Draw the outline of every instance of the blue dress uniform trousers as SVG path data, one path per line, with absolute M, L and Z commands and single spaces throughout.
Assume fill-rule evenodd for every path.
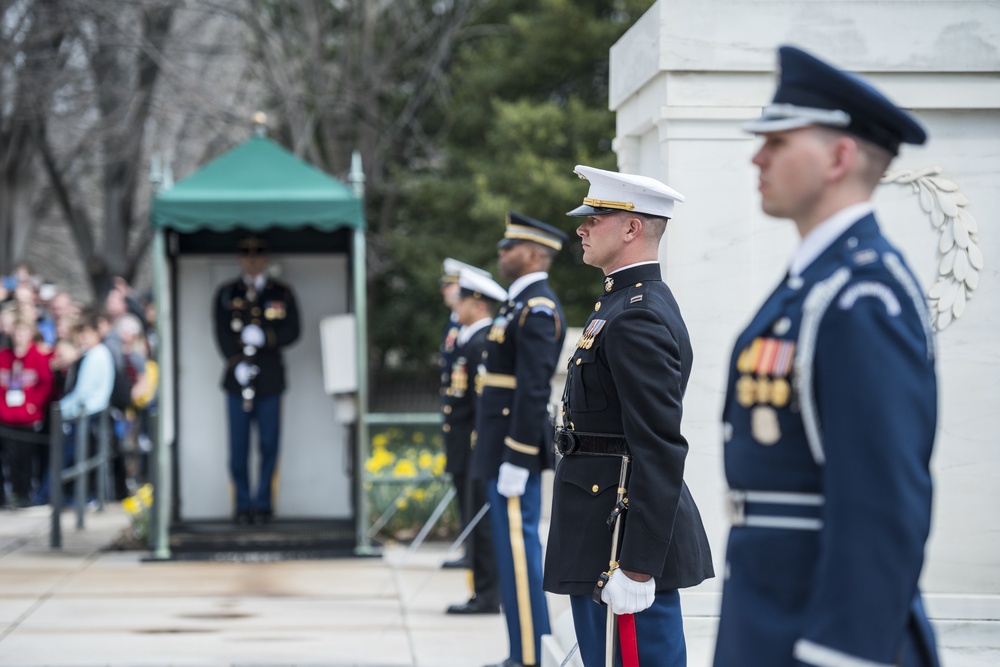
M 229 419 L 230 449 L 229 467 L 235 488 L 237 512 L 255 512 L 272 513 L 272 487 L 278 459 L 281 409 L 281 394 L 260 395 L 254 400 L 252 410 L 248 412 L 244 410 L 242 397 L 238 394 L 226 393 Z M 251 494 L 248 463 L 250 442 L 250 428 L 253 421 L 257 422 L 259 441 L 260 466 L 257 489 Z
M 881 234 L 870 213 L 849 228 L 798 276 L 790 276 L 773 292 L 735 344 L 724 411 L 725 467 L 734 512 L 727 550 L 727 569 L 715 658 L 716 667 L 763 665 L 770 667 L 933 667 L 938 664 L 932 631 L 923 610 L 918 584 L 931 517 L 931 479 L 929 466 L 936 425 L 937 401 L 933 335 L 920 288 L 902 259 Z
M 672 590 L 656 594 L 653 604 L 642 612 L 634 615 L 640 667 L 683 667 L 687 664 L 686 645 L 683 630 L 683 623 L 679 592 Z M 581 659 L 585 667 L 604 667 L 606 663 L 606 637 L 607 607 L 596 604 L 590 595 L 571 595 L 570 601 Z M 616 664 L 621 667 L 622 660 L 619 642 L 616 654 Z
M 510 641 L 510 659 L 525 664 L 540 664 L 541 636 L 551 633 L 546 599 L 542 587 L 542 548 L 538 533 L 541 510 L 541 475 L 533 472 L 529 477 L 524 495 L 518 498 L 507 498 L 499 494 L 496 487 L 497 479 L 486 480 L 486 489 L 491 508 L 488 514 L 493 532 L 496 567 L 500 581 L 509 585 L 501 586 L 501 599 Z

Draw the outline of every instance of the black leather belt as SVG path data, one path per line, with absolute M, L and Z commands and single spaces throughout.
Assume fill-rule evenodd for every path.
M 554 443 L 557 451 L 563 455 L 594 455 L 617 456 L 629 456 L 630 452 L 624 436 L 620 435 L 580 432 L 573 430 L 559 429 L 555 433 Z

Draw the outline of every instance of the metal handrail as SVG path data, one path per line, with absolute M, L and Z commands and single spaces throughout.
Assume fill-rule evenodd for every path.
M 402 424 L 412 424 L 421 425 L 440 424 L 442 420 L 442 416 L 440 412 L 422 412 L 418 413 L 368 413 L 363 416 L 363 421 L 368 425 L 377 424 L 391 425 Z
M 12 428 L 0 423 L 0 438 L 14 440 L 29 444 L 42 444 L 47 445 L 50 441 L 50 437 L 48 433 L 36 431 L 26 427 L 22 428 Z
M 53 403 L 51 411 L 49 442 L 50 448 L 49 479 L 51 510 L 50 549 L 62 548 L 62 539 L 60 518 L 63 504 L 62 483 L 73 479 L 73 489 L 77 531 L 85 528 L 85 506 L 87 494 L 88 473 L 97 468 L 97 495 L 98 511 L 103 511 L 107 497 L 110 456 L 110 419 L 109 408 L 94 414 L 82 414 L 71 421 L 76 422 L 75 441 L 75 464 L 64 470 L 62 466 L 64 445 L 63 420 L 59 403 Z M 87 458 L 90 419 L 99 418 L 98 441 L 98 451 L 94 457 Z

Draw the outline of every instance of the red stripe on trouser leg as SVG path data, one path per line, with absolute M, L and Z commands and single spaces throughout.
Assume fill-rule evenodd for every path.
M 618 622 L 620 643 L 623 667 L 639 667 L 638 650 L 634 614 L 624 614 L 618 616 Z

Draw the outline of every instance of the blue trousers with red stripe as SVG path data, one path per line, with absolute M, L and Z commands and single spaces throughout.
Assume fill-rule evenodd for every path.
M 507 498 L 500 495 L 496 490 L 497 478 L 485 480 L 492 529 L 497 571 L 500 584 L 501 600 L 507 624 L 511 660 L 527 665 L 540 664 L 541 636 L 551 632 L 547 604 L 542 585 L 542 546 L 537 532 L 541 513 L 541 479 L 539 474 L 533 472 L 528 479 L 525 494 L 519 498 Z
M 634 615 L 640 667 L 685 667 L 687 663 L 685 642 L 679 593 L 675 590 L 656 594 L 652 607 Z M 570 597 L 575 630 L 581 657 L 585 667 L 605 667 L 605 658 L 607 607 L 594 602 L 590 596 L 574 595 Z M 622 666 L 620 648 L 616 656 L 616 665 Z

